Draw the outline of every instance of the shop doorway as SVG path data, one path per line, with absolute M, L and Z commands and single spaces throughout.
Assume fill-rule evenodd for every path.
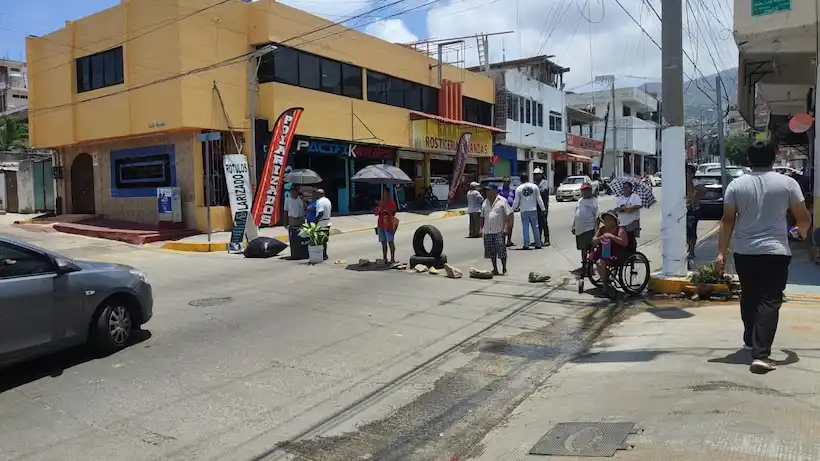
M 323 180 L 322 183 L 313 186 L 316 188 L 322 188 L 325 192 L 326 197 L 331 200 L 333 210 L 332 215 L 338 212 L 345 213 L 349 211 L 349 196 L 346 179 L 348 158 L 346 157 L 330 155 L 293 155 L 293 169 L 307 168 L 312 170 L 319 174 Z
M 70 177 L 71 183 L 72 211 L 76 214 L 95 214 L 94 180 L 93 161 L 91 156 L 87 153 L 81 153 L 75 157 L 71 167 Z
M 571 163 L 562 161 L 557 161 L 553 164 L 555 165 L 554 178 L 554 187 L 557 188 L 567 177 L 571 176 L 569 167 Z

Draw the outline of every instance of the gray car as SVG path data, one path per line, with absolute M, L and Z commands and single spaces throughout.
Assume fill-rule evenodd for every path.
M 143 273 L 129 266 L 108 263 L 74 260 L 27 243 L 0 236 L 0 365 L 7 365 L 88 342 L 101 354 L 113 353 L 126 346 L 132 333 L 151 318 L 153 305 L 152 289 Z

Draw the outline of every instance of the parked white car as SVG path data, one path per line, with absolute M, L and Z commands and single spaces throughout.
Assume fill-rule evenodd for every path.
M 561 202 L 566 200 L 575 201 L 579 200 L 581 196 L 581 186 L 585 183 L 589 183 L 592 187 L 593 196 L 597 195 L 599 191 L 599 182 L 593 180 L 588 176 L 571 176 L 566 178 L 558 187 L 555 194 L 557 202 Z
M 650 176 L 650 180 L 652 184 L 653 187 L 658 187 L 662 185 L 662 176 L 661 178 L 662 173 L 661 172 L 657 172 Z
M 437 176 L 431 176 L 430 180 L 430 184 L 432 187 L 432 193 L 439 201 L 446 202 L 449 196 L 450 185 L 449 180 L 443 177 Z

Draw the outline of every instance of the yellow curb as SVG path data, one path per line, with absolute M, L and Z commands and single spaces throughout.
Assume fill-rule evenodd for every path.
M 650 279 L 648 287 L 650 291 L 662 294 L 678 294 L 685 290 L 686 286 L 692 284 L 687 277 L 661 277 L 656 274 L 650 274 Z M 719 231 L 720 227 L 720 221 L 718 221 L 713 228 L 705 233 L 696 243 L 696 247 L 700 246 L 705 241 Z
M 446 214 L 441 218 L 440 219 L 448 218 L 462 216 L 466 214 L 466 210 L 456 210 L 452 211 L 448 211 L 444 213 Z

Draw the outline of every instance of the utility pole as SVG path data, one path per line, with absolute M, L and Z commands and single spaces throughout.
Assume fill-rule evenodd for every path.
M 718 145 L 721 170 L 721 180 L 722 190 L 725 191 L 727 186 L 726 165 L 724 134 L 724 125 L 722 101 L 722 81 L 719 73 L 716 77 L 717 116 Z
M 615 80 L 615 75 L 604 75 L 602 76 L 597 76 L 594 81 L 596 83 L 601 82 L 599 83 L 609 84 L 611 96 L 611 109 L 612 117 L 613 139 L 613 173 L 617 176 L 618 150 L 617 122 L 616 117 L 618 109 L 616 103 Z M 601 167 L 603 172 L 603 160 Z
M 686 244 L 685 225 L 685 208 L 681 206 L 681 198 L 686 194 L 685 151 L 684 110 L 683 105 L 682 4 L 682 0 L 662 0 L 662 114 L 665 122 L 662 137 L 662 163 L 666 168 L 663 174 L 661 209 L 662 213 L 661 234 L 662 274 L 667 277 L 681 277 L 686 275 L 687 269 L 685 257 Z
M 258 73 L 259 63 L 262 56 L 275 50 L 277 48 L 273 45 L 268 45 L 250 54 L 249 57 L 248 78 L 249 90 L 249 119 L 250 137 L 248 145 L 247 154 L 249 164 L 251 188 L 254 192 L 256 190 L 257 176 L 255 146 L 256 148 L 255 123 L 255 103 L 256 89 L 258 82 Z

